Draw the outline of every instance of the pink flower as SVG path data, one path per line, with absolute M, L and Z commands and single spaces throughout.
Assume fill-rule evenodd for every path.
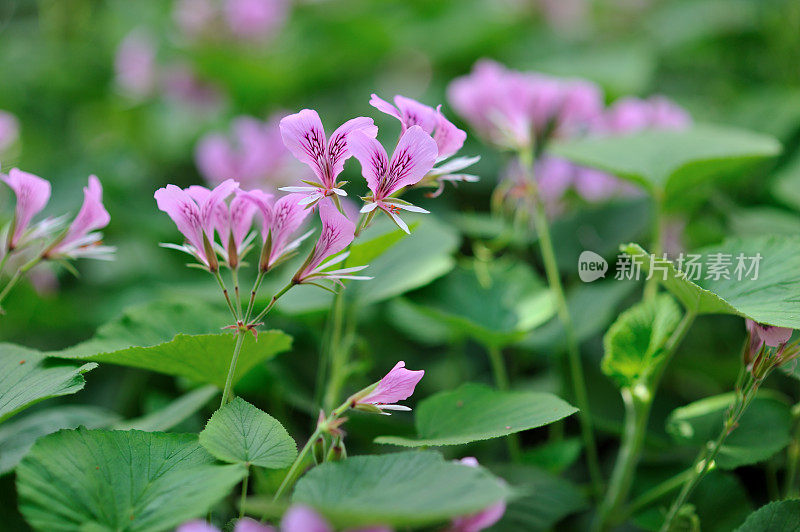
M 453 519 L 447 532 L 479 532 L 497 523 L 505 514 L 506 506 L 505 502 L 499 502 L 491 506 L 474 514 Z M 478 461 L 473 457 L 465 457 L 459 461 L 464 465 L 471 467 L 479 467 Z
M 747 329 L 750 333 L 753 340 L 758 344 L 758 348 L 765 344 L 770 347 L 778 347 L 788 342 L 792 335 L 794 329 L 761 324 L 747 318 L 746 323 Z
M 647 99 L 628 97 L 617 100 L 604 114 L 597 129 L 602 133 L 609 134 L 618 134 L 631 133 L 648 129 L 661 130 L 680 130 L 688 128 L 692 122 L 690 115 L 683 109 L 664 97 L 660 96 L 654 96 Z
M 294 165 L 298 165 L 284 145 L 278 124 L 280 117 L 273 114 L 265 123 L 251 117 L 240 117 L 234 120 L 230 136 L 213 133 L 202 138 L 195 151 L 195 161 L 200 172 L 209 183 L 216 184 L 231 178 L 238 180 L 244 187 L 276 189 L 284 184 L 291 182 L 298 172 Z
M 126 36 L 117 49 L 114 66 L 116 84 L 128 95 L 135 98 L 143 98 L 151 94 L 155 88 L 157 83 L 156 62 L 156 53 L 155 46 L 150 36 L 143 32 L 135 30 Z
M 410 126 L 417 125 L 433 137 L 438 149 L 437 162 L 442 162 L 456 154 L 462 147 L 466 138 L 466 133 L 458 128 L 443 115 L 440 105 L 435 109 L 409 98 L 398 95 L 394 98 L 395 106 L 373 94 L 369 103 L 377 109 L 398 119 L 401 123 L 401 133 L 405 132 Z M 481 157 L 460 157 L 449 161 L 441 166 L 431 169 L 427 176 L 438 185 L 437 190 L 428 196 L 437 197 L 443 190 L 445 182 L 477 182 L 479 177 L 469 174 L 464 174 L 460 171 L 476 163 Z
M 195 257 L 204 265 L 214 271 L 218 264 L 213 245 L 215 231 L 224 226 L 224 221 L 227 211 L 225 200 L 238 188 L 238 184 L 231 179 L 223 182 L 211 191 L 198 186 L 190 187 L 184 190 L 174 185 L 169 185 L 156 191 L 154 195 L 159 209 L 169 215 L 188 242 L 184 247 L 168 244 L 163 246 L 185 251 Z
M 275 33 L 285 22 L 289 3 L 285 0 L 226 0 L 224 7 L 224 15 L 228 26 L 234 36 L 247 39 L 262 39 Z
M 13 145 L 19 138 L 19 122 L 15 116 L 8 112 L 0 110 L 0 153 L 2 153 Z
M 88 179 L 88 186 L 84 188 L 84 201 L 80 210 L 65 234 L 43 253 L 44 258 L 63 257 L 77 258 L 82 257 L 87 257 L 104 260 L 112 260 L 115 248 L 99 245 L 103 235 L 95 230 L 101 229 L 108 225 L 110 217 L 102 202 L 102 187 L 99 180 L 96 176 L 92 175 Z
M 295 504 L 285 513 L 281 522 L 281 532 L 334 532 L 334 530 L 328 522 L 311 508 L 303 505 Z M 348 529 L 349 532 L 391 532 L 391 529 L 384 527 L 367 527 L 369 528 Z
M 261 262 L 261 270 L 266 271 L 288 258 L 311 233 L 310 231 L 293 241 L 289 242 L 290 236 L 298 230 L 311 210 L 298 204 L 305 197 L 301 194 L 289 194 L 282 197 L 273 203 L 272 196 L 257 189 L 244 194 L 243 197 L 251 202 L 261 212 L 262 228 L 261 232 L 262 244 L 266 245 L 269 241 L 269 248 L 264 250 Z
M 13 167 L 7 175 L 1 175 L 0 177 L 14 192 L 16 196 L 16 204 L 15 215 L 10 232 L 10 238 L 8 242 L 8 250 L 14 249 L 24 243 L 23 238 L 33 217 L 43 209 L 49 200 L 51 189 L 50 183 L 44 179 Z
M 267 525 L 264 525 L 250 518 L 243 518 L 238 520 L 232 532 L 277 532 L 275 528 Z M 176 529 L 176 532 L 221 532 L 218 528 L 202 520 L 195 520 L 183 524 Z
M 174 6 L 172 15 L 175 22 L 183 34 L 192 39 L 197 38 L 210 31 L 217 13 L 217 11 L 211 0 L 178 0 Z
M 404 361 L 399 361 L 390 372 L 372 387 L 368 388 L 365 396 L 356 399 L 356 408 L 360 405 L 371 405 L 381 410 L 400 410 L 407 411 L 412 409 L 402 405 L 394 404 L 398 401 L 404 400 L 412 395 L 416 386 L 424 375 L 424 370 L 406 370 Z
M 318 182 L 307 182 L 311 186 L 303 187 L 285 187 L 280 190 L 309 194 L 303 203 L 314 203 L 327 196 L 334 194 L 345 196 L 345 192 L 339 188 L 340 184 L 335 181 L 343 169 L 345 161 L 352 155 L 349 147 L 351 135 L 358 132 L 369 138 L 376 138 L 377 128 L 371 118 L 361 117 L 349 120 L 335 130 L 329 139 L 326 138 L 322 123 L 316 111 L 305 109 L 297 113 L 283 118 L 279 124 L 284 143 L 297 159 L 311 167 Z
M 327 279 L 341 285 L 341 280 L 347 279 L 356 280 L 367 280 L 371 278 L 351 275 L 353 273 L 364 269 L 368 266 L 361 266 L 325 271 L 331 266 L 339 263 L 346 259 L 350 252 L 343 253 L 324 263 L 326 259 L 348 247 L 354 238 L 355 224 L 339 211 L 331 200 L 318 203 L 322 228 L 320 236 L 311 254 L 292 280 L 297 284 L 308 283 L 321 279 Z
M 416 125 L 407 129 L 402 135 L 390 161 L 386 152 L 378 141 L 360 132 L 353 132 L 349 141 L 351 151 L 361 164 L 362 172 L 372 193 L 360 212 L 367 213 L 379 208 L 388 214 L 401 229 L 408 233 L 408 227 L 398 215 L 399 210 L 427 213 L 427 211 L 391 196 L 404 187 L 416 184 L 432 169 L 438 154 L 436 143 L 420 126 Z
M 224 101 L 224 95 L 217 86 L 210 82 L 197 76 L 190 66 L 181 63 L 168 66 L 163 72 L 163 89 L 165 96 L 180 104 L 207 111 L 212 111 L 218 109 Z

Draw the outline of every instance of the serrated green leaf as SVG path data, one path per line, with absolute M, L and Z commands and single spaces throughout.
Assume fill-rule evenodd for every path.
M 716 462 L 721 468 L 730 469 L 759 462 L 768 458 L 788 445 L 791 439 L 792 418 L 790 407 L 776 394 L 762 392 L 752 402 L 740 420 L 738 425 L 726 440 L 717 457 Z M 680 443 L 701 446 L 716 438 L 722 429 L 724 417 L 729 406 L 734 400 L 734 393 L 726 393 L 697 401 L 673 411 L 668 418 L 666 428 L 676 441 Z
M 85 381 L 83 374 L 98 366 L 94 363 L 88 363 L 81 366 L 50 358 L 35 350 L 12 344 L 2 343 L 0 347 L 0 422 L 40 401 L 54 397 L 76 393 L 84 387 Z
M 100 407 L 79 405 L 65 405 L 32 412 L 3 424 L 0 428 L 0 476 L 14 469 L 19 462 L 25 455 L 37 439 L 62 429 L 73 428 L 80 426 L 91 428 L 107 427 L 119 419 L 119 415 L 109 410 Z
M 63 430 L 40 439 L 17 468 L 17 488 L 20 500 L 20 511 L 31 526 L 38 530 L 84 531 L 90 529 L 124 531 L 158 531 L 170 529 L 188 520 L 202 516 L 244 477 L 247 468 L 237 465 L 220 465 L 199 445 L 196 435 L 155 433 L 136 431 L 79 430 Z
M 452 391 L 441 392 L 422 401 L 416 409 L 415 424 L 418 435 L 417 439 L 388 436 L 377 437 L 375 443 L 390 444 L 413 447 L 455 445 L 501 437 L 552 423 L 575 413 L 577 409 L 556 396 L 548 393 L 513 391 L 498 391 L 484 385 L 467 383 Z
M 249 464 L 272 469 L 280 469 L 290 466 L 297 455 L 296 443 L 281 424 L 276 419 L 238 397 L 215 412 L 209 420 L 205 428 L 199 435 L 199 443 L 212 455 L 225 462 Z
M 704 261 L 712 255 L 720 254 L 733 256 L 729 270 L 729 279 L 709 277 L 705 268 L 700 279 L 690 280 L 680 273 L 672 262 L 654 258 L 654 265 L 667 269 L 667 279 L 661 283 L 687 308 L 700 314 L 731 314 L 749 318 L 770 325 L 800 329 L 800 238 L 792 236 L 763 236 L 756 238 L 738 238 L 730 239 L 719 245 L 707 247 L 697 251 Z M 740 281 L 735 273 L 739 253 L 746 257 L 762 256 L 758 266 L 758 276 L 754 279 L 743 272 Z M 629 244 L 623 247 L 623 252 L 639 259 L 643 271 L 648 270 L 650 263 L 650 255 L 636 244 Z M 656 276 L 661 280 L 661 271 L 656 271 Z M 751 261 L 745 260 L 745 267 L 749 267 Z
M 661 294 L 654 298 L 641 302 L 622 313 L 604 336 L 604 347 L 605 351 L 601 364 L 602 372 L 611 378 L 622 388 L 630 388 L 641 382 L 645 382 L 649 375 L 659 367 L 663 361 L 665 344 L 677 326 L 681 318 L 681 311 L 678 305 L 669 294 Z
M 707 125 L 697 125 L 685 131 L 647 131 L 629 135 L 591 138 L 562 143 L 552 147 L 553 153 L 583 165 L 595 167 L 637 184 L 654 193 L 676 196 L 705 180 L 734 170 L 748 163 L 779 154 L 781 148 L 780 143 L 772 137 L 738 129 Z
M 63 350 L 48 353 L 55 357 L 115 364 L 139 368 L 166 374 L 185 377 L 197 382 L 213 384 L 220 388 L 224 386 L 236 339 L 235 335 L 230 333 L 200 334 L 200 332 L 218 331 L 226 322 L 223 314 L 199 302 L 191 304 L 157 302 L 127 309 L 123 315 L 100 327 L 92 339 Z M 260 332 L 257 339 L 250 335 L 245 337 L 234 378 L 234 383 L 256 365 L 290 349 L 292 338 L 281 331 L 272 330 Z
M 509 497 L 509 489 L 496 478 L 483 469 L 445 461 L 440 454 L 432 451 L 408 451 L 393 454 L 351 457 L 342 462 L 329 462 L 313 469 L 297 483 L 292 499 L 294 503 L 306 504 L 318 510 L 336 524 L 349 527 L 370 525 L 413 526 L 433 525 L 458 516 L 468 515 L 488 507 Z
M 135 419 L 125 420 L 115 424 L 113 428 L 120 430 L 166 431 L 177 425 L 199 410 L 213 397 L 219 394 L 217 386 L 207 385 L 191 391 L 171 402 L 159 410 Z
M 547 287 L 528 266 L 520 262 L 496 260 L 488 263 L 474 261 L 460 266 L 411 299 L 422 312 L 438 322 L 445 324 L 453 330 L 455 334 L 468 336 L 486 345 L 505 346 L 520 340 L 531 330 L 550 319 L 555 314 L 555 307 L 551 293 Z
M 790 500 L 774 501 L 760 508 L 751 514 L 740 527 L 736 529 L 736 532 L 795 532 L 800 529 L 800 500 L 796 499 Z

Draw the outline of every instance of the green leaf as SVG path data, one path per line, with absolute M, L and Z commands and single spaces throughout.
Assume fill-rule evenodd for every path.
M 792 499 L 793 500 L 774 501 L 760 508 L 751 514 L 740 527 L 736 529 L 736 532 L 761 532 L 765 531 L 774 532 L 795 532 L 800 529 L 800 500 Z
M 233 401 L 216 411 L 209 420 L 205 428 L 199 435 L 199 442 L 207 451 L 222 461 L 234 463 L 251 464 L 265 468 L 278 469 L 289 467 L 297 456 L 296 443 L 281 424 L 276 419 L 240 398 L 236 397 Z
M 147 531 L 169 530 L 188 520 L 202 516 L 221 499 L 245 476 L 246 468 L 239 465 L 217 465 L 212 457 L 199 445 L 196 435 L 153 433 L 137 431 L 108 431 L 80 429 L 63 430 L 40 439 L 17 468 L 17 488 L 20 500 L 20 511 L 31 526 L 39 530 L 83 531 L 88 530 Z
M 552 473 L 558 474 L 563 472 L 578 460 L 581 454 L 582 446 L 580 439 L 576 438 L 567 438 L 567 439 L 552 441 L 524 451 L 522 457 L 522 462 L 544 469 Z
M 423 313 L 438 322 L 446 324 L 458 334 L 471 337 L 485 345 L 504 346 L 520 340 L 531 330 L 551 318 L 556 311 L 549 289 L 525 263 L 502 260 L 487 262 L 473 261 L 460 266 L 411 299 Z
M 236 335 L 228 333 L 198 334 L 212 330 L 218 331 L 226 322 L 223 314 L 199 302 L 191 304 L 158 302 L 129 308 L 122 316 L 100 327 L 93 338 L 64 350 L 48 353 L 56 357 L 124 365 L 176 376 L 185 377 L 197 382 L 213 384 L 222 389 L 224 385 L 236 339 Z M 260 331 L 257 339 L 247 334 L 243 344 L 234 378 L 234 384 L 256 365 L 290 349 L 292 338 L 279 330 Z
M 83 425 L 89 428 L 97 428 L 109 426 L 120 418 L 116 413 L 100 407 L 79 405 L 69 405 L 49 408 L 30 413 L 3 424 L 0 428 L 0 476 L 14 469 L 38 438 L 62 429 L 73 428 Z
M 579 488 L 572 483 L 555 475 L 534 467 L 517 464 L 511 465 L 492 466 L 491 471 L 505 479 L 519 496 L 510 501 L 503 517 L 491 530 L 498 532 L 533 532 L 550 530 L 562 519 L 587 507 L 588 501 Z
M 415 418 L 418 440 L 384 435 L 375 439 L 376 443 L 390 444 L 413 447 L 428 446 L 457 445 L 500 437 L 553 423 L 574 413 L 578 410 L 556 396 L 548 393 L 513 391 L 499 391 L 480 384 L 467 383 L 452 391 L 441 392 L 422 401 L 417 408 Z
M 446 461 L 440 454 L 432 451 L 408 451 L 393 454 L 351 457 L 341 462 L 329 462 L 313 469 L 297 483 L 292 499 L 294 503 L 306 504 L 318 510 L 337 525 L 358 526 L 374 525 L 395 526 L 415 526 L 432 525 L 459 516 L 471 514 L 508 498 L 510 490 L 496 478 L 483 469 Z
M 792 416 L 789 406 L 778 395 L 762 392 L 752 402 L 740 420 L 735 430 L 728 436 L 717 457 L 716 462 L 721 468 L 730 469 L 759 462 L 768 458 L 787 446 L 791 439 Z M 717 438 L 723 426 L 723 420 L 729 406 L 735 400 L 732 392 L 703 399 L 674 410 L 668 418 L 666 428 L 678 443 L 701 446 Z
M 678 305 L 669 294 L 661 294 L 654 298 L 641 302 L 622 313 L 604 336 L 604 347 L 605 351 L 601 364 L 602 372 L 612 378 L 620 388 L 630 388 L 639 383 L 645 383 L 650 374 L 656 370 L 664 360 L 664 348 L 666 343 L 681 319 L 681 311 Z
M 0 346 L 0 422 L 40 401 L 54 397 L 76 393 L 84 387 L 85 381 L 83 374 L 95 368 L 97 364 L 89 363 L 78 366 L 49 358 L 37 351 L 13 344 L 3 343 Z
M 115 424 L 113 428 L 120 430 L 166 431 L 180 423 L 202 408 L 213 397 L 219 394 L 217 386 L 207 385 L 193 390 L 178 398 L 159 410 L 135 419 L 125 420 Z
M 637 184 L 656 194 L 664 194 L 668 198 L 690 189 L 705 180 L 734 170 L 748 163 L 778 154 L 781 149 L 780 143 L 772 137 L 743 130 L 706 125 L 698 125 L 686 131 L 650 131 L 621 136 L 588 138 L 552 146 L 553 153 L 583 165 L 595 167 Z
M 762 236 L 757 238 L 736 238 L 727 240 L 722 244 L 701 249 L 696 253 L 701 255 L 703 261 L 716 254 L 730 255 L 732 259 L 729 278 L 707 278 L 707 271 L 703 268 L 702 279 L 692 280 L 679 273 L 672 262 L 654 258 L 654 265 L 667 269 L 667 279 L 661 282 L 686 308 L 700 314 L 731 314 L 749 318 L 770 325 L 800 329 L 800 238 L 785 236 Z M 746 257 L 761 256 L 757 277 L 743 273 L 740 281 L 735 273 L 739 253 Z M 643 271 L 649 269 L 650 257 L 638 244 L 629 244 L 622 249 L 641 263 Z M 661 280 L 662 273 L 656 271 L 655 275 Z M 750 260 L 745 260 L 745 268 L 750 265 Z

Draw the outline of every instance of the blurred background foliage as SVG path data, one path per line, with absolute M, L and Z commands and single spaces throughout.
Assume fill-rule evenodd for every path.
M 368 106 L 369 94 L 402 94 L 432 105 L 444 103 L 445 112 L 464 128 L 445 101 L 445 86 L 483 57 L 493 58 L 513 68 L 591 79 L 603 88 L 608 102 L 625 95 L 665 94 L 687 109 L 696 121 L 736 125 L 776 136 L 784 145 L 783 155 L 743 175 L 715 184 L 709 200 L 683 202 L 674 214 L 683 228 L 682 243 L 689 250 L 733 234 L 798 233 L 800 218 L 800 5 L 796 0 L 332 0 L 293 2 L 284 26 L 263 43 L 220 38 L 188 39 L 176 25 L 173 2 L 165 0 L 3 0 L 0 4 L 0 108 L 16 115 L 22 128 L 19 142 L 0 160 L 4 169 L 16 166 L 51 180 L 54 189 L 49 214 L 75 210 L 88 173 L 100 176 L 112 221 L 105 233 L 106 242 L 119 248 L 116 262 L 80 263 L 80 280 L 60 271 L 55 285 L 39 294 L 28 284 L 11 294 L 0 327 L 2 339 L 38 348 L 59 349 L 81 341 L 129 305 L 159 299 L 201 299 L 222 305 L 214 284 L 205 274 L 183 267 L 184 257 L 156 245 L 179 238 L 170 220 L 156 210 L 153 191 L 169 182 L 184 186 L 202 182 L 192 158 L 197 140 L 210 131 L 228 131 L 232 118 L 244 114 L 264 118 L 276 111 L 317 108 L 328 130 L 352 116 L 371 115 L 382 129 L 379 139 L 392 139 L 397 124 Z M 427 372 L 418 392 L 419 397 L 469 381 L 489 381 L 485 354 L 479 340 L 455 333 L 419 311 L 418 303 L 447 296 L 447 286 L 429 282 L 459 263 L 459 271 L 481 267 L 480 241 L 494 230 L 464 215 L 489 212 L 489 198 L 503 167 L 503 158 L 470 136 L 462 154 L 480 154 L 479 183 L 450 188 L 437 200 L 412 199 L 433 211 L 445 236 L 431 237 L 411 257 L 442 252 L 441 241 L 454 242 L 443 254 L 452 258 L 418 283 L 414 292 L 361 307 L 354 349 L 359 381 L 368 382 L 400 359 Z M 593 248 L 613 260 L 618 243 L 644 237 L 649 223 L 649 206 L 643 198 L 588 205 L 576 197 L 554 221 L 555 242 L 584 347 L 591 399 L 599 428 L 612 437 L 619 429 L 621 413 L 617 389 L 600 373 L 601 335 L 622 307 L 638 296 L 638 288 L 611 280 L 583 286 L 574 275 L 578 251 Z M 295 336 L 294 349 L 249 373 L 238 389 L 280 420 L 301 440 L 311 422 L 299 411 L 311 414 L 318 353 L 325 322 L 321 309 L 304 309 L 288 303 L 268 324 Z M 698 321 L 669 369 L 651 421 L 651 443 L 670 454 L 664 420 L 672 409 L 697 398 L 729 390 L 735 378 L 744 328 L 737 318 L 707 315 Z M 106 365 L 88 374 L 86 390 L 63 401 L 103 405 L 128 418 L 154 411 L 189 385 L 166 376 Z M 134 99 L 115 83 L 115 54 L 132 30 L 150 36 L 158 66 L 195 77 L 189 89 L 159 90 Z M 551 321 L 517 338 L 509 348 L 510 371 L 517 386 L 558 392 L 557 380 L 550 370 L 564 341 L 557 322 Z M 701 499 L 718 488 L 731 508 L 761 505 L 770 486 L 758 469 L 745 468 L 736 474 L 715 473 L 698 494 Z M 379 434 L 411 432 L 410 419 L 353 416 L 349 428 L 354 455 Z M 538 258 L 529 245 L 534 235 L 515 234 L 516 256 L 538 268 Z M 642 467 L 644 486 L 677 471 L 656 461 Z M 530 464 L 552 463 L 553 451 L 571 465 L 569 447 L 529 455 Z M 198 430 L 207 416 L 202 412 L 175 429 Z M 720 510 L 719 501 L 696 502 L 699 516 Z M 2 212 L 10 218 L 14 197 L 3 187 Z M 776 385 L 797 396 L 796 387 L 778 375 Z M 345 179 L 361 179 L 352 160 L 345 169 Z M 601 448 L 613 457 L 613 438 L 601 437 Z M 503 444 L 495 441 L 475 445 L 490 450 Z M 5 502 L 0 513 L 15 511 Z

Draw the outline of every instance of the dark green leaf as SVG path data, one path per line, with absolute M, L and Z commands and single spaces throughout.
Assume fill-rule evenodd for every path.
M 737 528 L 735 532 L 795 532 L 800 529 L 800 500 L 794 499 L 795 500 L 774 501 L 758 509 L 747 518 L 741 527 Z

